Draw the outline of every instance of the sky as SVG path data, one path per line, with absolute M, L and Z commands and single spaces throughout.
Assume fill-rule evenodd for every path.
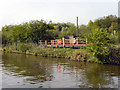
M 24 22 L 28 22 L 31 20 L 40 20 L 42 19 L 48 22 L 51 20 L 51 21 L 55 23 L 59 22 L 61 23 L 66 22 L 64 23 L 69 22 L 74 23 L 76 26 L 76 18 L 78 15 L 79 25 L 84 24 L 86 25 L 89 21 L 90 20 L 94 21 L 94 20 L 104 16 L 111 15 L 111 14 L 114 15 L 118 16 L 118 1 L 120 0 L 1 0 L 0 3 L 0 30 L 5 25 L 9 25 L 20 24 Z

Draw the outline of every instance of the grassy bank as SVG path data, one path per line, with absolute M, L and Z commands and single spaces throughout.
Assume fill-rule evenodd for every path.
M 24 54 L 29 55 L 33 55 L 37 56 L 38 55 L 43 57 L 47 57 L 62 58 L 66 58 L 72 60 L 74 60 L 82 62 L 93 62 L 103 64 L 120 64 L 120 48 L 118 47 L 114 47 L 114 49 L 112 49 L 109 55 L 109 62 L 103 62 L 96 57 L 94 56 L 92 52 L 87 51 L 87 49 L 83 48 L 79 49 L 63 48 L 52 48 L 54 47 L 49 48 L 41 47 L 37 45 L 33 44 L 22 44 L 24 43 L 16 45 L 15 44 L 13 45 L 9 45 L 4 47 L 3 50 L 5 52 L 10 53 L 8 52 L 13 53 Z
M 9 53 L 16 53 L 20 54 L 33 55 L 37 56 L 38 55 L 44 57 L 49 57 L 62 58 L 66 58 L 72 60 L 74 60 L 82 62 L 82 61 L 85 62 L 94 62 L 103 64 L 102 63 L 102 62 L 93 56 L 92 53 L 88 52 L 87 50 L 83 48 L 79 49 L 63 48 L 52 48 L 54 47 L 49 48 L 41 47 L 37 45 L 33 44 L 20 44 L 16 46 L 15 44 L 13 45 L 9 45 L 4 47 L 3 50 L 4 52 Z

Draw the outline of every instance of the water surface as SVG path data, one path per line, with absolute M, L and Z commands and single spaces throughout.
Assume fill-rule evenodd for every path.
M 112 65 L 103 65 L 91 63 L 77 62 L 64 59 L 49 58 L 45 58 L 37 56 L 28 56 L 16 54 L 2 54 L 2 64 L 1 62 L 2 68 L 2 87 L 5 88 L 118 88 L 118 75 L 119 77 L 118 71 L 120 66 Z

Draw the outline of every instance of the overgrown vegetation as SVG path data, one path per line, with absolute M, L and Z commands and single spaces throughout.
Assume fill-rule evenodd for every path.
M 96 29 L 94 32 L 94 33 L 89 34 L 90 47 L 88 47 L 88 50 L 93 53 L 93 55 L 97 57 L 97 58 L 103 62 L 107 63 L 108 61 L 109 63 L 109 55 L 108 57 L 111 47 L 112 49 L 113 44 L 113 40 L 111 38 L 110 40 L 109 33 L 108 34 L 106 29 L 99 28 L 101 29 Z
M 102 63 L 101 61 L 96 58 L 90 53 L 89 53 L 84 49 L 79 49 L 63 48 L 55 48 L 51 47 L 49 48 L 41 47 L 36 44 L 31 44 L 33 43 L 25 44 L 24 43 L 20 44 L 16 45 L 18 46 L 14 45 L 9 45 L 5 47 L 4 46 L 4 50 L 3 48 L 4 52 L 18 53 L 19 55 L 19 53 L 22 54 L 24 53 L 25 54 L 38 56 L 37 55 L 44 57 L 51 57 L 62 58 L 66 58 L 72 60 L 80 61 L 80 62 L 82 61 L 87 62 L 91 62 Z M 24 50 L 23 48 L 24 45 Z
M 89 47 L 85 47 L 85 48 L 81 50 L 77 49 L 70 49 L 66 48 L 64 49 L 44 48 L 39 47 L 38 44 L 39 40 L 45 40 L 56 39 L 61 38 L 65 36 L 69 36 L 76 35 L 76 27 L 74 24 L 70 23 L 52 23 L 52 21 L 48 22 L 48 23 L 42 20 L 35 20 L 21 24 L 17 25 L 7 25 L 2 28 L 2 44 L 5 51 L 18 51 L 26 53 L 33 53 L 43 56 L 65 57 L 67 57 L 76 60 L 91 61 L 95 62 L 110 63 L 120 64 L 120 46 L 119 48 L 120 42 L 120 18 L 115 17 L 117 16 L 110 15 L 109 16 L 103 17 L 95 20 L 94 22 L 90 20 L 88 24 L 89 25 L 80 25 L 78 29 L 79 30 L 77 34 L 78 34 L 80 38 L 87 38 L 90 45 Z M 34 45 L 34 46 L 31 45 L 35 44 Z

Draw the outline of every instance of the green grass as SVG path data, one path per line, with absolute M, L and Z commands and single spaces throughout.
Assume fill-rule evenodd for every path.
M 74 60 L 82 62 L 91 62 L 103 64 L 103 62 L 98 59 L 98 58 L 94 56 L 92 52 L 86 50 L 88 49 L 84 48 L 79 49 L 63 48 L 52 48 L 54 47 L 49 48 L 41 47 L 37 45 L 33 44 L 18 44 L 17 46 L 15 45 L 9 45 L 3 48 L 4 53 L 5 52 L 9 52 L 7 53 L 12 52 L 14 52 L 26 54 L 29 54 L 37 56 L 38 55 L 44 57 L 49 57 L 62 58 L 66 58 L 70 60 Z M 117 56 L 115 55 L 114 55 L 115 57 Z M 117 57 L 118 59 L 118 56 Z

